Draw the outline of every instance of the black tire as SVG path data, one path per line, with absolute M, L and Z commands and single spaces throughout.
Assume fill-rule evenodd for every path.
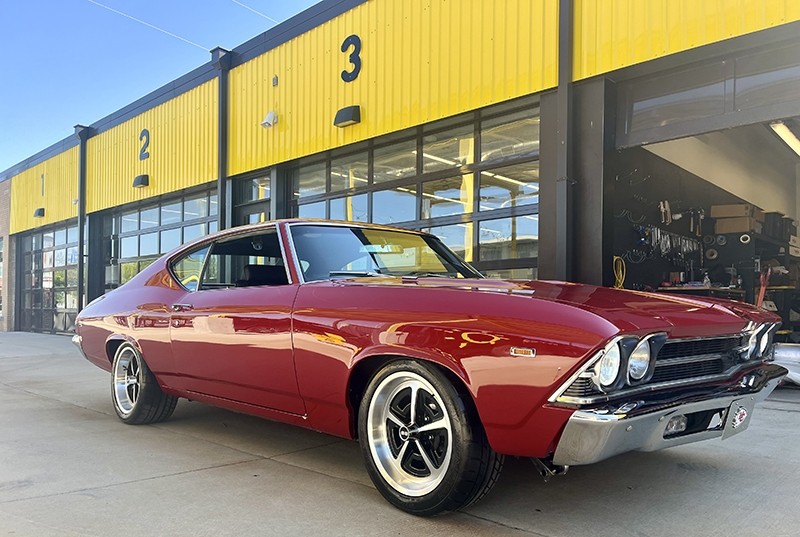
M 379 492 L 393 505 L 414 515 L 427 516 L 463 508 L 481 499 L 495 485 L 505 458 L 494 452 L 489 445 L 469 395 L 461 394 L 440 370 L 429 364 L 407 360 L 390 362 L 376 373 L 369 384 L 359 406 L 358 425 L 359 442 L 368 473 Z
M 175 410 L 178 398 L 164 393 L 161 389 L 155 377 L 136 348 L 129 344 L 123 344 L 117 350 L 112 365 L 111 389 L 112 401 L 116 414 L 124 423 L 137 425 L 161 422 L 169 418 Z

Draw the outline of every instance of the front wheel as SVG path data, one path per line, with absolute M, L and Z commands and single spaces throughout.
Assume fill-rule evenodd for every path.
M 373 377 L 360 404 L 359 413 L 359 441 L 369 475 L 378 490 L 390 503 L 403 510 L 416 515 L 430 515 L 467 506 L 483 497 L 494 485 L 502 467 L 503 458 L 491 449 L 468 396 L 460 394 L 445 376 L 433 365 L 404 360 L 389 363 Z
M 155 377 L 138 351 L 129 344 L 123 344 L 118 349 L 115 355 L 112 366 L 112 399 L 116 413 L 123 422 L 130 424 L 146 424 L 159 422 L 167 419 L 172 415 L 177 403 L 177 397 L 167 395 L 161 389 Z

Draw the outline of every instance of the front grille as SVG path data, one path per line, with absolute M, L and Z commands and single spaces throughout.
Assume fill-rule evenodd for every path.
M 657 365 L 650 383 L 655 383 L 689 379 L 696 377 L 719 374 L 723 372 L 725 368 L 723 359 L 717 357 L 717 359 L 694 362 L 671 364 Z
M 645 386 L 668 382 L 690 382 L 694 379 L 715 375 L 720 375 L 732 370 L 739 361 L 739 352 L 746 340 L 740 335 L 705 339 L 683 339 L 666 342 L 656 357 L 656 363 L 653 376 Z M 590 372 L 584 372 L 574 380 L 566 390 L 558 397 L 559 402 L 584 403 L 607 397 L 595 385 Z M 615 397 L 642 388 L 639 386 L 633 386 L 615 393 Z
M 591 378 L 586 378 L 580 377 L 575 380 L 563 394 L 563 396 L 580 398 L 589 397 L 597 393 L 593 382 Z
M 657 356 L 657 360 L 666 360 L 681 357 L 720 354 L 725 354 L 742 345 L 742 338 L 738 336 L 736 337 L 731 337 L 707 339 L 681 340 L 666 343 Z

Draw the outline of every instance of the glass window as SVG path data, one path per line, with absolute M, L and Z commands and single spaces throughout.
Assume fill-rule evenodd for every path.
M 525 268 L 516 268 L 510 269 L 490 270 L 484 271 L 486 278 L 512 280 L 532 280 L 538 278 L 538 267 L 527 267 Z
M 305 218 L 317 218 L 322 219 L 326 218 L 326 201 L 314 203 L 299 205 L 298 208 L 298 216 Z
M 44 271 L 42 275 L 42 288 L 47 289 L 51 289 L 54 283 L 53 280 L 53 271 Z
M 140 250 L 139 255 L 141 256 L 154 255 L 159 253 L 158 241 L 159 237 L 159 232 L 153 232 L 140 235 Z
M 176 278 L 187 290 L 192 291 L 196 290 L 200 280 L 200 276 L 205 258 L 210 247 L 207 246 L 199 250 L 196 250 L 175 261 L 172 265 L 172 271 Z
M 473 174 L 468 174 L 424 183 L 422 195 L 422 213 L 421 218 L 426 219 L 457 214 L 471 213 L 473 209 L 474 187 L 474 178 Z
M 416 140 L 412 139 L 404 142 L 400 142 L 385 147 L 374 149 L 373 182 L 377 184 L 402 178 L 415 176 L 417 172 L 416 165 L 417 155 L 416 144 Z
M 42 253 L 43 268 L 52 268 L 54 265 L 54 251 L 47 251 Z
M 120 232 L 124 233 L 137 230 L 139 229 L 139 215 L 138 211 L 131 211 L 133 212 L 126 213 L 121 216 L 121 228 Z
M 58 246 L 66 244 L 66 229 L 59 229 L 54 232 L 54 245 Z
M 78 294 L 76 290 L 68 290 L 66 293 L 66 309 L 76 309 L 78 300 Z
M 474 160 L 474 127 L 471 123 L 464 126 L 438 133 L 426 134 L 423 138 L 423 172 L 429 172 L 472 164 Z
M 159 224 L 159 210 L 158 206 L 153 208 L 147 209 L 142 210 L 140 214 L 140 229 L 145 229 L 158 226 Z
M 179 202 L 174 203 L 162 206 L 160 210 L 161 221 L 161 225 L 166 225 L 181 222 L 183 217 L 182 214 L 182 204 Z
M 373 222 L 389 224 L 408 221 L 416 219 L 417 194 L 417 190 L 415 186 L 408 187 L 400 187 L 390 190 L 380 191 L 373 193 Z
M 77 246 L 73 246 L 66 249 L 66 265 L 74 265 L 78 263 L 79 249 Z
M 78 226 L 74 226 L 67 229 L 67 243 L 71 243 L 70 244 L 78 242 Z
M 244 180 L 239 183 L 240 196 L 240 201 L 243 202 L 270 199 L 270 177 L 267 176 Z
M 208 233 L 210 234 L 214 233 L 218 231 L 218 221 L 214 220 L 208 222 Z
M 356 196 L 352 196 L 330 200 L 330 218 L 334 220 L 340 220 L 366 222 L 368 221 L 368 194 L 363 194 Z
M 322 162 L 315 164 L 302 166 L 297 170 L 297 174 L 294 181 L 294 197 L 299 198 L 316 195 L 324 194 L 326 191 L 326 163 Z
M 218 206 L 217 195 L 213 194 L 209 196 L 209 216 L 214 216 L 218 214 Z
M 42 248 L 52 248 L 54 245 L 54 235 L 53 231 L 48 233 L 44 233 L 42 236 Z
M 480 210 L 487 210 L 539 203 L 539 161 L 480 172 L 480 199 L 479 206 Z
M 183 242 L 186 243 L 201 237 L 205 234 L 205 224 L 198 224 L 194 225 L 183 227 Z
M 522 156 L 537 152 L 539 148 L 539 112 L 538 108 L 525 110 L 509 115 L 483 121 L 481 125 L 481 161 Z
M 165 253 L 181 245 L 181 228 L 173 228 L 175 229 L 165 230 L 160 232 L 160 253 Z
M 197 198 L 184 200 L 184 220 L 191 220 L 208 216 L 208 200 L 205 195 Z
M 334 159 L 331 163 L 331 178 L 330 191 L 333 192 L 361 187 L 368 186 L 368 157 L 366 152 Z
M 66 272 L 66 286 L 71 287 L 77 287 L 78 283 L 78 271 L 75 269 L 68 269 Z
M 538 258 L 538 215 L 528 215 L 480 222 L 479 227 L 480 261 L 527 258 Z
M 64 266 L 66 263 L 66 249 L 59 249 L 54 251 L 54 266 Z
M 474 224 L 471 222 L 466 223 L 429 228 L 427 231 L 435 235 L 451 249 L 466 261 L 473 261 L 473 236 Z
M 121 248 L 120 257 L 123 258 L 129 258 L 138 257 L 139 253 L 138 244 L 138 236 L 134 236 L 132 237 L 127 237 L 120 239 Z

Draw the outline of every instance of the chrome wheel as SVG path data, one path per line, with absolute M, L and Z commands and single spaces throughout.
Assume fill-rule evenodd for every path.
M 388 376 L 378 385 L 370 402 L 367 415 L 367 431 L 370 451 L 377 470 L 392 488 L 403 495 L 414 497 L 423 496 L 433 491 L 444 479 L 450 464 L 453 449 L 451 420 L 440 395 L 430 382 L 418 374 L 410 371 L 399 371 Z
M 119 353 L 115 362 L 113 374 L 114 376 L 114 402 L 119 412 L 123 415 L 128 415 L 133 411 L 139 398 L 142 382 L 142 370 L 139 358 L 136 352 L 130 347 L 125 346 Z

